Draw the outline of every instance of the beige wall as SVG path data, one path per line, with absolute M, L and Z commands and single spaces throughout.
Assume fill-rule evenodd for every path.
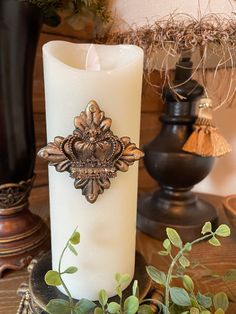
M 234 108 L 223 108 L 215 112 L 215 122 L 219 129 L 221 133 L 228 141 L 232 146 L 232 152 L 222 157 L 217 158 L 213 169 L 206 179 L 205 179 L 199 184 L 195 188 L 196 191 L 224 196 L 232 194 L 236 194 L 236 109 L 235 104 Z

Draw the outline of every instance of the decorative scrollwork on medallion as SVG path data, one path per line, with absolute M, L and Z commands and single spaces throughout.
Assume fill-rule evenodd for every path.
M 95 101 L 90 101 L 85 110 L 78 116 L 74 118 L 75 129 L 72 135 L 66 137 L 56 136 L 52 142 L 38 152 L 39 156 L 47 160 L 51 166 L 55 166 L 56 170 L 60 172 L 68 171 L 74 180 L 74 185 L 76 189 L 82 189 L 82 193 L 90 203 L 94 203 L 97 199 L 99 194 L 102 194 L 104 190 L 110 188 L 110 179 L 116 177 L 118 171 L 126 172 L 133 163 L 144 156 L 143 152 L 137 148 L 135 144 L 130 142 L 130 138 L 126 136 L 120 138 L 114 135 L 110 128 L 112 123 L 112 119 L 105 117 L 104 111 L 101 111 L 98 105 Z

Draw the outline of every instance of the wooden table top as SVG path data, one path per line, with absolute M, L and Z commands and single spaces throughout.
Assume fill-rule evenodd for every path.
M 195 280 L 195 285 L 202 293 L 209 292 L 215 293 L 222 291 L 226 292 L 230 299 L 230 307 L 227 314 L 236 314 L 236 282 L 224 283 L 221 279 L 211 277 L 212 271 L 223 275 L 227 270 L 232 268 L 236 269 L 236 232 L 232 230 L 232 236 L 222 240 L 222 247 L 220 248 L 210 246 L 207 242 L 200 243 L 194 247 L 189 258 L 196 266 L 194 269 L 190 269 L 191 276 Z M 26 269 L 19 271 L 9 271 L 5 272 L 3 277 L 0 281 L 0 314 L 16 314 L 20 299 L 17 297 L 16 292 L 20 284 L 28 281 L 28 274 Z M 148 265 L 153 265 L 162 270 L 166 270 L 169 262 L 167 257 L 158 256 L 157 252 L 162 249 L 162 243 L 146 235 L 137 230 L 137 250 L 141 252 L 145 257 Z M 47 187 L 41 187 L 33 189 L 31 196 L 31 207 L 33 212 L 38 214 L 48 221 L 48 194 Z M 214 196 L 203 195 L 200 197 L 207 199 L 216 207 L 219 212 L 221 222 L 227 222 L 222 206 L 222 198 Z

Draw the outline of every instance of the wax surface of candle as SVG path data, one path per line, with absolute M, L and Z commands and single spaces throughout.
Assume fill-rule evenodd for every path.
M 99 196 L 95 204 L 88 203 L 80 190 L 76 190 L 73 185 L 73 181 L 67 173 L 57 173 L 53 167 L 49 167 L 50 210 L 51 215 L 52 249 L 52 260 L 53 268 L 57 269 L 60 255 L 66 241 L 77 225 L 81 235 L 81 243 L 78 247 L 78 256 L 67 253 L 62 267 L 77 266 L 79 270 L 75 275 L 65 275 L 65 280 L 73 296 L 78 299 L 83 297 L 96 300 L 98 291 L 103 288 L 107 290 L 109 296 L 115 295 L 115 285 L 114 276 L 116 272 L 129 273 L 132 278 L 134 271 L 136 222 L 138 164 L 131 166 L 127 173 L 118 173 L 117 178 L 111 180 L 111 188 Z M 143 53 L 140 48 L 133 46 L 110 46 L 96 45 L 101 67 L 101 71 L 84 70 L 89 44 L 75 44 L 58 41 L 46 44 L 43 49 L 47 124 L 47 137 L 50 142 L 56 135 L 67 136 L 74 131 L 73 119 L 82 112 L 91 99 L 96 100 L 105 114 L 113 120 L 111 130 L 119 137 L 127 135 L 138 145 L 139 141 L 140 111 L 143 61 Z

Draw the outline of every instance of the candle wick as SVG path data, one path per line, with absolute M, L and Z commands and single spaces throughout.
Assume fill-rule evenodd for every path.
M 86 58 L 86 62 L 85 66 L 86 70 L 99 71 L 101 70 L 101 66 L 98 54 L 94 44 L 91 44 L 88 50 Z

